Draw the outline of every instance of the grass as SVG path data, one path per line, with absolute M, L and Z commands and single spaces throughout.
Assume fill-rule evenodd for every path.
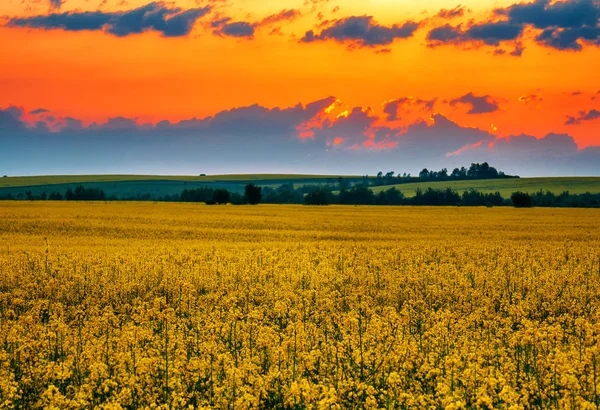
M 600 177 L 545 177 L 539 178 L 500 179 L 484 180 L 431 182 L 425 182 L 374 187 L 372 191 L 377 192 L 394 187 L 409 197 L 414 196 L 416 189 L 420 187 L 423 191 L 429 187 L 436 189 L 444 189 L 449 187 L 461 193 L 466 190 L 472 188 L 485 193 L 499 191 L 503 197 L 508 198 L 514 191 L 522 191 L 532 193 L 540 190 L 549 191 L 559 194 L 565 191 L 575 194 L 579 194 L 588 192 L 595 193 L 600 193 Z

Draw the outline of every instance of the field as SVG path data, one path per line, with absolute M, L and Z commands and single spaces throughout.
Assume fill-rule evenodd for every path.
M 137 408 L 270 408 L 293 409 L 434 408 L 463 409 L 598 408 L 600 381 L 600 211 L 593 209 L 556 209 L 385 207 L 222 206 L 133 203 L 0 202 L 0 408 L 104 409 Z
M 297 186 L 311 184 L 334 183 L 338 182 L 338 176 L 328 175 L 269 174 L 242 174 L 238 175 L 212 175 L 204 177 L 196 176 L 115 175 L 83 175 L 49 176 L 15 177 L 0 178 L 0 198 L 11 194 L 14 198 L 29 191 L 34 195 L 49 194 L 55 191 L 64 194 L 69 188 L 74 189 L 81 184 L 88 188 L 102 189 L 108 197 L 115 196 L 119 198 L 148 194 L 155 198 L 171 195 L 178 195 L 185 189 L 195 189 L 207 186 L 214 188 L 225 188 L 232 192 L 243 193 L 246 184 L 251 183 L 263 186 L 277 187 L 287 183 L 291 183 Z M 362 177 L 347 176 L 343 177 L 350 180 L 360 180 Z
M 540 190 L 549 191 L 557 195 L 567 190 L 572 194 L 580 194 L 588 192 L 593 193 L 600 193 L 600 177 L 545 177 L 540 178 L 499 179 L 483 180 L 459 181 L 435 182 L 424 182 L 405 184 L 382 186 L 373 188 L 374 192 L 378 192 L 384 190 L 394 187 L 401 191 L 408 197 L 414 196 L 416 189 L 420 187 L 423 191 L 429 187 L 436 189 L 443 189 L 450 187 L 461 193 L 468 189 L 473 188 L 484 193 L 494 193 L 498 191 L 505 198 L 509 198 L 513 192 L 518 191 L 534 193 Z
M 155 181 L 160 182 L 169 181 L 173 181 L 197 183 L 244 182 L 258 181 L 262 182 L 296 180 L 316 180 L 329 179 L 336 180 L 339 176 L 327 175 L 276 174 L 231 174 L 227 175 L 189 176 L 134 175 L 69 175 L 9 177 L 0 179 L 0 188 L 31 186 L 64 184 L 126 182 L 150 182 Z M 345 176 L 348 178 L 361 178 L 359 177 Z
M 17 198 L 29 191 L 35 196 L 45 193 L 58 192 L 64 194 L 69 188 L 74 189 L 81 184 L 88 188 L 102 189 L 108 197 L 133 198 L 147 194 L 153 199 L 180 194 L 184 189 L 195 189 L 203 187 L 224 188 L 232 192 L 243 193 L 246 183 L 252 183 L 265 187 L 277 188 L 283 184 L 292 184 L 297 188 L 303 185 L 334 184 L 338 183 L 338 176 L 330 175 L 321 175 L 250 174 L 246 175 L 213 175 L 204 177 L 190 176 L 116 175 L 49 176 L 0 178 L 0 198 L 10 195 Z M 474 188 L 482 192 L 499 192 L 507 199 L 517 190 L 533 193 L 541 189 L 550 191 L 558 195 L 564 191 L 568 191 L 574 195 L 587 192 L 600 193 L 600 177 L 552 177 L 550 178 L 531 178 L 409 183 L 372 187 L 375 192 L 388 189 L 394 186 L 408 197 L 412 197 L 418 187 L 425 189 L 429 187 L 440 189 L 450 187 L 461 193 L 465 190 Z M 360 183 L 364 182 L 364 178 L 357 176 L 344 176 L 345 181 Z

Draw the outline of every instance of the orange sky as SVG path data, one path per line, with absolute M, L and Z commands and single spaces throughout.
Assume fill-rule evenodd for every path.
M 556 50 L 536 44 L 533 34 L 526 30 L 523 40 L 525 50 L 521 57 L 494 55 L 495 46 L 470 47 L 449 45 L 435 48 L 427 47 L 426 35 L 431 28 L 448 23 L 432 17 L 442 8 L 453 9 L 458 3 L 442 0 L 427 2 L 427 10 L 411 1 L 374 0 L 368 1 L 278 1 L 242 0 L 214 3 L 212 12 L 199 19 L 188 36 L 167 39 L 152 31 L 119 38 L 102 31 L 82 31 L 76 32 L 0 26 L 0 108 L 14 105 L 29 110 L 43 108 L 60 117 L 71 116 L 89 122 L 120 116 L 136 118 L 140 121 L 178 120 L 212 115 L 222 110 L 256 103 L 269 107 L 286 107 L 301 103 L 305 104 L 332 95 L 342 100 L 346 107 L 371 107 L 381 116 L 383 101 L 409 96 L 429 100 L 438 98 L 435 109 L 459 124 L 491 131 L 493 124 L 499 137 L 524 133 L 541 137 L 551 132 L 571 134 L 581 148 L 600 144 L 600 120 L 582 122 L 578 125 L 565 125 L 566 118 L 591 109 L 600 109 L 600 80 L 600 47 L 587 46 L 580 52 Z M 320 31 L 318 12 L 325 19 L 369 15 L 382 25 L 400 24 L 409 19 L 425 22 L 412 38 L 396 40 L 385 48 L 391 52 L 381 53 L 370 47 L 348 49 L 347 44 L 330 41 L 301 44 L 298 40 L 308 30 Z M 303 15 L 292 22 L 284 22 L 258 29 L 252 39 L 214 36 L 209 24 L 219 14 L 238 20 L 257 21 L 285 9 L 298 9 Z M 59 12 L 110 11 L 130 10 L 148 3 L 140 0 L 107 0 L 66 0 Z M 50 13 L 48 0 L 5 0 L 0 3 L 0 13 L 5 22 L 14 17 L 40 16 Z M 453 25 L 488 19 L 493 9 L 514 4 L 509 1 L 470 1 L 461 3 L 472 11 L 461 18 L 450 21 Z M 446 103 L 471 92 L 477 96 L 489 95 L 500 107 L 497 111 L 485 114 L 467 114 L 467 106 Z M 167 4 L 185 9 L 197 7 L 197 1 L 179 0 Z M 427 119 L 429 114 L 418 111 L 402 117 L 406 125 L 421 115 Z M 537 94 L 541 101 L 528 104 L 519 101 L 520 96 Z M 269 34 L 275 27 L 280 27 L 280 35 Z

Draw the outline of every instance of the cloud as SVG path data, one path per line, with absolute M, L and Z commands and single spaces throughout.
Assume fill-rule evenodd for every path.
M 468 114 L 481 114 L 494 112 L 499 109 L 499 105 L 497 101 L 488 95 L 480 96 L 476 96 L 472 93 L 468 93 L 468 94 L 450 101 L 450 105 L 454 106 L 458 104 L 464 104 L 470 107 Z
M 68 31 L 102 31 L 120 37 L 151 31 L 159 32 L 163 37 L 177 37 L 189 35 L 196 21 L 210 11 L 210 7 L 198 8 L 184 10 L 180 8 L 170 8 L 161 2 L 155 2 L 129 11 L 105 13 L 101 11 L 87 12 L 69 12 L 29 17 L 15 18 L 10 19 L 7 25 L 11 27 L 24 27 L 48 30 L 55 29 L 62 29 Z
M 66 0 L 49 0 L 51 10 L 56 9 L 60 9 L 62 5 L 62 4 L 66 2 Z
M 263 26 L 272 24 L 284 21 L 291 21 L 301 16 L 301 11 L 294 9 L 285 9 L 278 13 L 268 16 L 262 20 L 258 24 L 259 26 Z
M 586 112 L 584 111 L 579 112 L 579 115 L 575 117 L 570 115 L 565 123 L 565 125 L 577 125 L 584 121 L 591 121 L 600 118 L 600 110 L 592 109 Z
M 404 97 L 397 99 L 384 102 L 383 106 L 383 110 L 386 115 L 387 113 L 387 121 L 393 121 L 401 119 L 398 115 L 400 111 L 409 111 L 413 108 L 416 107 L 422 110 L 432 111 L 437 100 L 438 99 L 427 100 L 423 100 L 418 98 L 410 97 Z
M 564 134 L 551 134 L 539 139 L 524 135 L 497 140 L 495 136 L 485 130 L 463 126 L 441 114 L 432 114 L 430 122 L 419 120 L 407 126 L 395 126 L 388 118 L 393 118 L 394 106 L 401 112 L 405 109 L 429 110 L 434 107 L 432 101 L 405 97 L 385 103 L 382 113 L 363 107 L 347 107 L 333 96 L 304 105 L 299 104 L 286 108 L 268 108 L 257 104 L 223 111 L 206 118 L 195 118 L 175 123 L 163 121 L 154 125 L 141 123 L 134 118 L 114 117 L 102 123 L 86 125 L 74 118 L 57 118 L 50 123 L 47 116 L 37 123 L 27 123 L 23 110 L 15 107 L 0 109 L 0 139 L 3 143 L 0 158 L 5 173 L 17 174 L 80 173 L 177 173 L 276 172 L 373 173 L 382 168 L 414 173 L 424 167 L 436 169 L 467 165 L 471 162 L 487 161 L 506 172 L 524 175 L 600 175 L 600 147 L 579 150 L 572 137 Z
M 536 37 L 536 41 L 544 46 L 562 50 L 581 51 L 583 47 L 581 43 L 582 40 L 594 45 L 600 46 L 600 27 L 580 27 L 578 28 L 552 28 L 544 30 L 543 32 Z
M 258 22 L 252 22 L 238 21 L 232 22 L 230 17 L 219 18 L 211 22 L 211 27 L 217 29 L 214 31 L 214 35 L 223 36 L 252 38 L 258 28 L 272 25 L 284 21 L 292 21 L 302 15 L 301 12 L 295 9 L 285 9 L 278 13 L 266 17 Z M 270 34 L 279 34 L 281 28 L 277 27 L 270 32 Z
M 307 32 L 300 41 L 306 43 L 331 40 L 341 43 L 347 43 L 352 46 L 365 47 L 372 47 L 392 44 L 396 39 L 404 39 L 413 36 L 414 32 L 420 27 L 420 23 L 412 21 L 408 21 L 400 25 L 394 25 L 390 27 L 383 26 L 378 24 L 374 21 L 372 16 L 354 16 L 329 22 L 329 26 L 317 34 L 312 30 Z
M 233 22 L 231 23 L 226 23 L 221 25 L 214 33 L 221 36 L 239 37 L 243 37 L 252 38 L 255 32 L 255 25 L 247 22 Z
M 525 105 L 534 104 L 535 104 L 539 107 L 540 103 L 543 101 L 543 97 L 540 93 L 537 93 L 533 94 L 523 95 L 519 97 L 518 101 Z
M 464 16 L 464 15 L 467 10 L 464 6 L 459 5 L 452 9 L 441 9 L 436 16 L 437 17 L 444 19 L 453 19 L 455 18 Z
M 447 24 L 433 29 L 427 34 L 428 46 L 435 47 L 447 44 L 457 44 L 468 43 L 483 44 L 493 46 L 498 46 L 501 42 L 517 40 L 523 34 L 523 25 L 506 22 L 491 22 L 474 24 L 463 30 L 462 25 L 454 27 Z
M 444 25 L 431 29 L 427 35 L 428 45 L 434 47 L 449 44 L 459 45 L 466 44 L 497 46 L 504 42 L 513 42 L 521 38 L 526 28 L 530 27 L 535 35 L 535 41 L 540 45 L 560 50 L 581 51 L 584 45 L 600 46 L 600 8 L 596 0 L 575 0 L 551 2 L 547 0 L 536 0 L 531 3 L 519 3 L 508 7 L 494 10 L 494 15 L 486 22 L 475 23 L 471 21 L 465 28 L 461 25 L 456 26 Z M 514 56 L 520 56 L 525 48 L 518 41 L 510 54 Z M 506 54 L 506 50 L 497 49 L 494 54 L 499 55 Z
M 544 29 L 552 27 L 559 28 L 574 28 L 586 26 L 596 26 L 600 17 L 600 10 L 593 0 L 580 0 L 560 1 L 552 3 L 548 0 L 537 0 L 531 3 L 524 3 L 516 4 L 504 9 L 496 9 L 496 14 L 507 16 L 510 22 L 521 24 L 530 24 L 539 29 Z
M 25 124 L 20 119 L 23 113 L 21 109 L 14 107 L 9 107 L 5 109 L 0 109 L 0 130 L 9 131 L 13 131 L 25 129 Z
M 583 47 L 582 43 L 600 46 L 600 28 L 599 24 L 600 14 L 600 8 L 595 0 L 578 0 L 551 2 L 547 0 L 537 0 L 531 3 L 522 3 L 513 5 L 507 8 L 494 10 L 497 15 L 504 16 L 512 23 L 528 25 L 543 31 L 534 38 L 538 43 L 544 46 L 562 50 L 580 51 Z
M 33 115 L 37 115 L 50 112 L 49 111 L 49 110 L 41 108 L 38 109 L 30 111 L 30 114 Z

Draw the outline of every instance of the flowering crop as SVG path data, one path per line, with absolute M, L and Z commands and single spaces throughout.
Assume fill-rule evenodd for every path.
M 134 203 L 100 204 L 0 202 L 0 409 L 23 408 L 79 409 L 96 408 L 285 408 L 289 409 L 388 408 L 506 408 L 597 408 L 600 403 L 600 215 L 595 209 L 537 209 L 337 207 L 311 208 L 298 206 L 212 207 L 195 205 Z

